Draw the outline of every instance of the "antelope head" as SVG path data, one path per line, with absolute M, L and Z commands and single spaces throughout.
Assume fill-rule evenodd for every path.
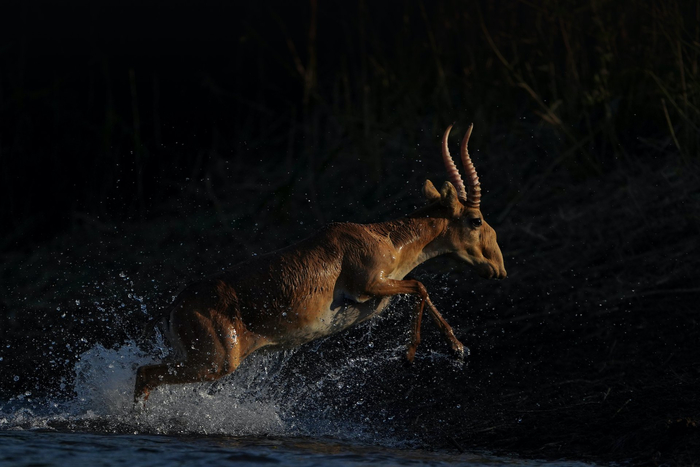
M 425 183 L 422 191 L 428 200 L 439 204 L 444 217 L 449 221 L 442 237 L 442 247 L 473 267 L 481 277 L 492 279 L 504 279 L 507 275 L 495 230 L 484 220 L 480 209 L 481 189 L 477 174 L 468 152 L 468 143 L 473 127 L 473 123 L 468 129 L 460 147 L 460 153 L 467 180 L 466 187 L 448 150 L 448 138 L 452 125 L 447 128 L 442 141 L 442 154 L 449 181 L 444 184 L 440 193 L 428 179 Z

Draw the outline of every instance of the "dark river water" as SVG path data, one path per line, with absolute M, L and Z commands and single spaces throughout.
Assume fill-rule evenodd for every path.
M 190 466 L 241 465 L 329 466 L 375 465 L 390 466 L 433 466 L 454 465 L 477 466 L 497 466 L 501 465 L 526 466 L 550 465 L 555 466 L 584 466 L 589 464 L 574 462 L 548 462 L 500 457 L 474 453 L 453 454 L 432 452 L 416 449 L 401 449 L 336 441 L 325 439 L 199 436 L 178 437 L 162 435 L 138 435 L 56 432 L 19 430 L 0 432 L 0 465 L 7 466 L 161 466 L 186 465 Z
M 75 378 L 64 384 L 56 396 L 37 398 L 28 392 L 0 402 L 0 466 L 104 466 L 249 465 L 274 464 L 295 466 L 406 465 L 511 465 L 524 466 L 539 465 L 582 466 L 587 464 L 573 462 L 547 462 L 493 456 L 485 453 L 436 452 L 425 450 L 409 432 L 388 413 L 364 409 L 363 381 L 387 370 L 380 365 L 398 365 L 404 349 L 375 350 L 368 358 L 349 357 L 344 361 L 322 366 L 327 369 L 321 376 L 310 378 L 294 371 L 289 354 L 253 355 L 231 377 L 214 384 L 172 386 L 154 391 L 146 409 L 135 410 L 132 397 L 136 367 L 155 361 L 131 342 L 116 349 L 107 349 L 98 345 L 78 357 L 74 370 Z M 311 353 L 317 366 L 322 356 Z M 455 366 L 454 372 L 465 370 Z

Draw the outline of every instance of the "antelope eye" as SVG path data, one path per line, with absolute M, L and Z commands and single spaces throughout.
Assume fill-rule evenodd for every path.
M 481 218 L 474 218 L 470 219 L 470 222 L 473 227 L 478 227 L 482 225 L 482 222 Z

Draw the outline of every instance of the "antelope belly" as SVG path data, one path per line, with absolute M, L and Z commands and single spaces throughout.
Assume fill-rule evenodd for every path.
M 390 297 L 372 299 L 359 303 L 349 299 L 335 300 L 317 314 L 317 318 L 306 324 L 303 328 L 292 330 L 278 342 L 279 345 L 288 346 L 295 346 L 342 331 L 353 325 L 366 320 L 380 313 L 388 304 Z

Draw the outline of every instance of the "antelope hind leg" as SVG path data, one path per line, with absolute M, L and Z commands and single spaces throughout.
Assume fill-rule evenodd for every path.
M 171 321 L 171 329 L 176 331 L 171 337 L 173 345 L 177 348 L 182 360 L 174 363 L 164 363 L 140 367 L 137 371 L 134 395 L 134 402 L 146 401 L 153 389 L 165 384 L 182 384 L 216 380 L 235 370 L 240 360 L 236 359 L 233 366 L 228 354 L 241 352 L 238 345 L 231 346 L 227 339 L 218 331 L 211 312 L 203 314 L 197 311 L 189 311 L 184 307 L 176 310 Z
M 139 367 L 137 371 L 134 396 L 134 402 L 137 403 L 141 401 L 145 402 L 148 398 L 152 390 L 162 385 L 194 383 L 195 382 L 214 381 L 234 370 L 225 368 L 223 364 L 217 365 L 210 362 L 196 362 L 184 360 L 186 361 L 175 363 L 166 363 Z
M 214 381 L 235 371 L 243 360 L 254 351 L 271 343 L 268 339 L 263 336 L 246 331 L 239 320 L 230 321 L 216 316 L 206 318 L 197 313 L 198 319 L 190 321 L 178 336 L 182 349 L 187 356 L 181 361 L 174 363 L 164 363 L 140 367 L 137 371 L 134 396 L 134 401 L 137 405 L 141 401 L 145 402 L 154 388 L 165 384 L 183 384 L 210 381 Z

